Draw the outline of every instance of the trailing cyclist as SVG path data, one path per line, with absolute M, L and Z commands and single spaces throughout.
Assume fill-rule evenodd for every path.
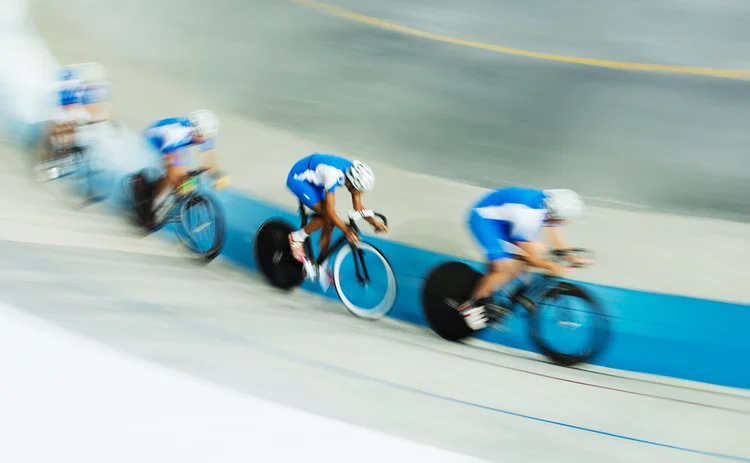
M 87 128 L 92 124 L 109 120 L 108 113 L 105 105 L 109 98 L 109 85 L 106 81 L 106 71 L 99 63 L 70 64 L 57 73 L 55 84 L 55 108 L 50 123 L 49 137 L 45 138 L 42 148 L 44 153 L 40 167 L 44 167 L 45 163 L 64 157 L 81 147 L 86 140 Z M 57 172 L 54 168 L 50 172 Z M 53 179 L 55 174 L 50 174 Z
M 201 109 L 194 111 L 186 118 L 169 118 L 156 121 L 145 129 L 144 134 L 149 143 L 161 154 L 166 171 L 165 175 L 150 185 L 151 192 L 136 192 L 139 207 L 147 227 L 160 219 L 160 215 L 166 213 L 171 205 L 167 201 L 175 191 L 177 195 L 187 194 L 192 186 L 185 183 L 190 164 L 187 149 L 195 145 L 203 154 L 203 165 L 212 171 L 218 177 L 218 155 L 214 147 L 219 126 L 219 117 L 210 110 Z
M 88 123 L 90 116 L 83 106 L 82 101 L 84 90 L 84 83 L 77 74 L 72 66 L 68 66 L 58 71 L 54 86 L 54 98 L 55 106 L 49 122 L 49 133 L 42 141 L 42 155 L 38 166 L 40 170 L 49 170 L 51 179 L 55 177 L 55 169 L 49 163 L 63 157 L 76 146 L 78 130 L 79 127 Z
M 355 245 L 359 240 L 359 236 L 335 212 L 335 190 L 342 185 L 348 190 L 351 196 L 353 208 L 357 211 L 366 210 L 361 201 L 361 194 L 372 190 L 375 182 L 374 174 L 368 166 L 357 160 L 351 161 L 342 157 L 328 154 L 313 154 L 299 160 L 291 169 L 288 175 L 286 185 L 304 205 L 317 213 L 306 226 L 289 234 L 289 242 L 294 258 L 310 267 L 303 243 L 314 232 L 322 228 L 319 245 L 321 254 L 327 250 L 334 227 L 340 228 L 348 241 Z M 326 260 L 318 269 L 321 285 L 325 291 L 330 285 L 332 278 Z M 371 217 L 366 218 L 376 231 L 383 232 L 387 230 L 386 226 Z
M 543 228 L 551 244 L 557 249 L 569 248 L 559 231 L 558 227 L 582 215 L 584 208 L 583 200 L 574 191 L 563 189 L 542 190 L 518 187 L 506 187 L 487 194 L 472 206 L 468 220 L 468 225 L 474 237 L 485 252 L 489 270 L 478 282 L 469 299 L 458 307 L 469 327 L 475 331 L 485 327 L 488 320 L 484 308 L 485 300 L 500 289 L 529 266 L 545 270 L 553 276 L 564 276 L 565 267 L 544 257 L 546 248 L 542 241 L 541 233 Z M 523 256 L 505 249 L 506 244 L 512 244 L 523 250 Z M 588 261 L 571 255 L 568 260 L 575 265 L 583 265 Z

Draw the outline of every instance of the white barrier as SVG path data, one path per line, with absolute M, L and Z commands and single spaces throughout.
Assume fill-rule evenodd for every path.
M 78 463 L 125 462 L 245 462 L 345 461 L 372 462 L 401 461 L 448 462 L 479 461 L 295 410 L 220 387 L 125 355 L 69 333 L 0 303 L 0 384 L 4 385 L 0 399 L 0 434 L 4 443 L 0 448 L 0 461 L 17 463 L 68 460 Z

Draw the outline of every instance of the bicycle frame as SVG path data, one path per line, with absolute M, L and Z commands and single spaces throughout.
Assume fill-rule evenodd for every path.
M 552 277 L 545 273 L 540 273 L 526 270 L 515 278 L 511 280 L 502 288 L 492 294 L 488 299 L 493 300 L 502 292 L 509 299 L 510 303 L 508 309 L 512 310 L 518 303 L 526 310 L 531 313 L 537 304 L 532 300 L 535 293 L 542 290 L 552 278 Z M 576 248 L 565 250 L 555 250 L 550 253 L 550 258 L 559 262 L 566 256 L 579 252 L 586 252 L 585 250 Z M 519 281 L 519 286 L 511 291 L 504 291 L 510 284 Z
M 181 220 L 176 216 L 182 205 L 197 195 L 201 194 L 202 187 L 199 184 L 193 191 L 183 196 L 177 196 L 177 201 L 171 206 L 164 219 L 161 223 L 166 224 L 173 222 L 178 222 Z M 188 172 L 188 181 L 195 179 L 208 169 L 198 169 L 193 171 Z M 174 191 L 171 195 L 177 195 Z
M 353 256 L 355 256 L 355 270 L 358 282 L 361 284 L 370 283 L 369 274 L 365 265 L 361 250 L 353 244 L 349 243 L 345 236 L 341 236 L 338 240 L 329 245 L 328 249 L 315 258 L 312 246 L 311 239 L 305 240 L 305 248 L 308 256 L 312 257 L 316 265 L 319 266 L 342 247 L 347 243 L 351 247 Z M 299 210 L 301 218 L 301 226 L 304 227 L 309 223 L 307 213 L 304 205 L 301 201 L 299 204 Z M 360 231 L 353 216 L 350 213 L 349 222 L 349 226 L 360 235 Z M 384 216 L 373 212 L 372 214 L 379 217 L 385 222 L 386 220 Z

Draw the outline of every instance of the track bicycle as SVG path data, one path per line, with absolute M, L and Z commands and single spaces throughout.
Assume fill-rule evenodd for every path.
M 40 180 L 62 185 L 66 193 L 66 197 L 72 200 L 72 205 L 78 209 L 104 200 L 107 196 L 106 191 L 108 187 L 108 175 L 100 160 L 96 159 L 89 147 L 77 144 L 68 147 L 58 148 L 53 148 L 53 155 L 51 160 L 37 166 L 37 175 Z
M 150 232 L 155 232 L 169 224 L 173 224 L 175 234 L 192 256 L 202 263 L 209 263 L 221 253 L 225 239 L 225 229 L 224 214 L 216 201 L 203 192 L 204 188 L 198 178 L 211 168 L 198 168 L 187 172 L 185 182 L 174 191 L 170 195 L 156 211 L 152 212 L 150 210 L 154 195 L 154 182 L 148 182 L 145 169 L 126 179 L 126 191 L 130 195 L 131 216 L 136 225 Z M 218 190 L 228 186 L 228 176 L 210 183 L 210 187 Z M 205 233 L 213 225 L 213 234 Z M 151 217 L 154 219 L 149 225 L 146 220 Z M 201 241 L 206 235 L 210 236 L 205 241 Z
M 305 278 L 314 281 L 319 279 L 318 268 L 333 255 L 333 284 L 342 303 L 350 313 L 360 318 L 375 320 L 383 318 L 392 308 L 396 298 L 397 290 L 395 275 L 391 266 L 384 254 L 373 245 L 362 240 L 356 244 L 349 243 L 343 235 L 330 245 L 326 252 L 321 253 L 316 259 L 310 237 L 304 243 L 310 265 L 304 265 L 292 256 L 288 238 L 293 229 L 287 222 L 279 219 L 271 219 L 262 224 L 255 234 L 254 245 L 256 262 L 261 272 L 270 284 L 280 289 L 289 290 L 301 285 Z M 349 226 L 360 235 L 356 222 L 366 217 L 377 217 L 387 226 L 387 217 L 371 210 L 348 212 Z M 308 224 L 308 213 L 305 206 L 300 202 L 299 209 L 302 227 Z
M 510 284 L 477 305 L 483 305 L 489 320 L 487 329 L 507 331 L 509 317 L 515 313 L 520 305 L 528 316 L 528 329 L 531 339 L 544 355 L 557 364 L 569 366 L 591 360 L 605 348 L 609 339 L 609 321 L 605 310 L 597 299 L 580 285 L 541 273 L 525 272 L 515 279 L 516 287 Z M 447 340 L 457 341 L 471 336 L 475 333 L 465 322 L 457 307 L 468 298 L 482 275 L 467 264 L 452 260 L 435 267 L 426 278 L 422 293 L 422 307 L 428 324 L 435 333 Z M 590 323 L 590 328 L 583 341 L 570 350 L 556 344 L 572 340 L 571 333 L 582 328 L 586 315 Z M 565 257 L 578 254 L 590 254 L 587 250 L 577 248 L 551 251 L 550 258 L 562 263 L 567 263 Z M 578 302 L 578 307 L 572 310 L 563 309 L 557 303 L 564 298 L 570 298 Z M 553 324 L 562 329 L 562 334 L 548 332 L 547 318 L 551 318 Z

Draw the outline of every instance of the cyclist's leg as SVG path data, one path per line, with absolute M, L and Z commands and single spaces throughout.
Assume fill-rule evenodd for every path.
M 307 257 L 304 248 L 304 242 L 312 233 L 324 226 L 327 220 L 323 205 L 323 196 L 321 192 L 313 186 L 307 182 L 294 179 L 294 174 L 290 172 L 287 182 L 287 186 L 297 198 L 301 201 L 303 205 L 313 210 L 316 214 L 307 225 L 293 232 L 289 235 L 290 247 L 295 258 L 301 262 L 305 261 Z
M 479 279 L 467 301 L 463 302 L 457 309 L 465 316 L 470 327 L 474 329 L 480 329 L 484 327 L 487 320 L 484 314 L 481 301 L 491 296 L 497 291 L 514 278 L 523 267 L 523 263 L 515 259 L 514 255 L 506 251 L 503 246 L 504 233 L 496 221 L 483 218 L 472 210 L 468 223 L 471 232 L 478 243 L 484 249 L 488 266 L 488 272 Z
M 153 210 L 156 210 L 174 191 L 185 179 L 188 166 L 187 160 L 182 151 L 177 151 L 164 155 L 163 157 L 166 174 L 155 184 L 154 195 Z

